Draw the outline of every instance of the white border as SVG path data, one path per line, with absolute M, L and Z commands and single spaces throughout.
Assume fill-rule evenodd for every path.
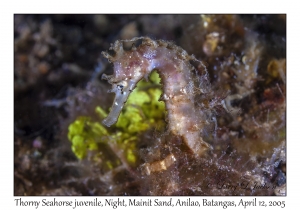
M 0 35 L 1 49 L 1 78 L 0 86 L 1 94 L 1 156 L 0 203 L 1 209 L 20 209 L 14 206 L 13 187 L 13 93 L 13 14 L 18 13 L 119 13 L 185 13 L 193 13 L 197 14 L 202 13 L 287 13 L 287 91 L 287 121 L 287 181 L 288 185 L 287 190 L 287 197 L 278 199 L 287 200 L 287 207 L 294 207 L 298 206 L 298 190 L 300 190 L 299 181 L 295 177 L 299 177 L 298 154 L 300 154 L 298 145 L 299 139 L 299 121 L 298 123 L 300 105 L 298 100 L 300 89 L 298 78 L 299 74 L 299 42 L 299 34 L 297 33 L 299 26 L 299 13 L 296 9 L 298 6 L 291 1 L 257 0 L 245 1 L 238 0 L 230 1 L 215 0 L 211 1 L 193 1 L 189 0 L 179 1 L 156 1 L 158 0 L 146 1 L 95 1 L 88 0 L 82 1 L 69 1 L 53 0 L 49 1 L 27 0 L 10 1 L 4 0 L 0 4 L 0 21 L 1 31 Z M 272 197 L 264 197 L 265 200 L 276 199 Z M 233 197 L 234 200 L 238 201 L 241 197 Z

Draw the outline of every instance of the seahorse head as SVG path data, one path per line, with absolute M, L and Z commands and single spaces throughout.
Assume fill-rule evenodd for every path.
M 106 79 L 112 85 L 112 89 L 110 91 L 116 94 L 111 111 L 108 116 L 103 122 L 105 125 L 110 126 L 116 122 L 125 102 L 126 102 L 129 95 L 135 87 L 138 82 L 144 77 L 148 76 L 147 69 L 147 60 L 141 56 L 141 54 L 138 50 L 134 49 L 128 51 L 124 51 L 122 41 L 116 41 L 110 49 L 115 51 L 114 57 L 106 52 L 101 53 L 114 65 L 114 71 L 113 75 L 107 75 L 103 74 L 102 79 Z

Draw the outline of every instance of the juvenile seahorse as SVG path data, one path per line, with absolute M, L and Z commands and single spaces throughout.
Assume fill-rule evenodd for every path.
M 102 122 L 108 127 L 116 123 L 120 113 L 129 95 L 135 87 L 138 82 L 143 78 L 147 79 L 148 75 L 154 70 L 157 70 L 162 80 L 163 88 L 163 94 L 161 98 L 165 102 L 167 113 L 168 129 L 176 135 L 181 136 L 188 147 L 192 150 L 195 155 L 200 155 L 211 146 L 202 139 L 201 135 L 204 125 L 203 113 L 195 108 L 194 101 L 194 94 L 191 93 L 191 86 L 193 89 L 193 72 L 194 68 L 190 63 L 191 60 L 196 60 L 193 55 L 191 56 L 184 50 L 170 42 L 159 40 L 153 40 L 147 37 L 141 37 L 130 40 L 125 40 L 117 41 L 111 45 L 110 50 L 114 50 L 116 54 L 113 56 L 105 52 L 101 53 L 114 65 L 114 71 L 113 75 L 103 75 L 101 79 L 106 79 L 112 86 L 112 90 L 116 95 L 110 113 Z M 142 43 L 137 47 L 133 46 L 131 50 L 127 51 L 123 50 L 123 42 L 133 42 L 142 39 Z

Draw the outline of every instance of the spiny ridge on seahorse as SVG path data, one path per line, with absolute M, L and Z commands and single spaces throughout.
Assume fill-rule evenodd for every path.
M 189 61 L 198 61 L 193 55 L 189 55 L 185 50 L 171 42 L 160 40 L 153 40 L 147 37 L 139 37 L 129 40 L 119 40 L 112 44 L 110 49 L 116 51 L 114 57 L 106 52 L 101 53 L 114 65 L 114 71 L 113 75 L 103 75 L 102 78 L 107 80 L 112 86 L 112 90 L 116 95 L 110 113 L 103 121 L 106 126 L 110 126 L 117 122 L 118 118 L 123 107 L 126 102 L 129 95 L 133 90 L 138 82 L 143 78 L 147 78 L 153 70 L 157 70 L 162 80 L 163 88 L 163 94 L 161 98 L 166 103 L 168 126 L 169 130 L 176 135 L 181 136 L 187 145 L 196 155 L 200 155 L 211 146 L 202 139 L 201 135 L 205 124 L 201 110 L 195 108 L 194 101 L 194 96 L 193 89 L 195 89 L 193 82 L 193 72 L 194 68 Z M 133 42 L 142 39 L 142 43 L 137 47 L 133 46 L 131 50 L 127 51 L 123 49 L 123 42 Z

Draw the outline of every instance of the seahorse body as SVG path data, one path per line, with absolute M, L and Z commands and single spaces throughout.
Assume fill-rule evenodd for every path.
M 105 75 L 102 78 L 107 80 L 113 87 L 111 91 L 116 94 L 111 111 L 107 117 L 102 121 L 106 126 L 110 126 L 116 123 L 123 106 L 131 92 L 142 78 L 146 78 L 153 70 L 157 70 L 162 80 L 163 88 L 162 100 L 165 102 L 167 111 L 168 129 L 175 134 L 182 137 L 189 148 L 197 155 L 200 155 L 211 146 L 202 140 L 201 134 L 203 127 L 203 114 L 198 110 L 194 106 L 193 94 L 190 94 L 190 87 L 193 86 L 192 71 L 194 68 L 189 61 L 195 59 L 194 56 L 190 56 L 186 51 L 170 42 L 159 40 L 155 41 L 147 37 L 141 37 L 126 41 L 135 41 L 139 39 L 143 40 L 142 44 L 129 51 L 123 51 L 123 41 L 116 41 L 110 49 L 115 51 L 116 55 L 112 56 L 105 52 L 102 54 L 114 64 L 114 74 L 109 76 Z

